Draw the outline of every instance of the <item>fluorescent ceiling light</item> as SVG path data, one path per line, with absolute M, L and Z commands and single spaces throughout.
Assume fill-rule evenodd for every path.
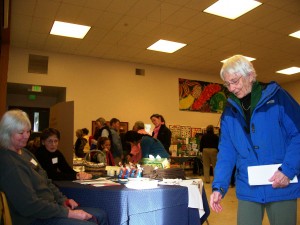
M 68 23 L 57 21 L 55 21 L 52 27 L 50 34 L 56 35 L 69 37 L 83 39 L 84 37 L 90 29 L 92 27 L 88 26 L 80 25 L 76 24 Z
M 244 57 L 249 61 L 251 62 L 252 61 L 256 60 L 256 58 L 248 57 L 246 56 L 242 56 Z M 223 60 L 220 62 L 224 63 L 230 58 L 228 58 Z
M 147 48 L 149 50 L 158 51 L 168 53 L 172 53 L 184 47 L 186 44 L 175 42 L 164 40 L 160 39 L 160 40 L 156 42 Z
M 298 31 L 297 31 L 293 33 L 292 33 L 288 35 L 292 37 L 299 38 L 300 40 L 300 30 Z
M 290 75 L 295 74 L 300 72 L 300 67 L 291 67 L 289 68 L 277 71 L 275 72 L 287 75 Z
M 258 2 L 254 0 L 220 0 L 215 3 L 206 9 L 205 8 L 204 12 L 212 14 L 230 19 L 235 19 L 240 16 L 246 13 L 262 4 L 263 3 Z

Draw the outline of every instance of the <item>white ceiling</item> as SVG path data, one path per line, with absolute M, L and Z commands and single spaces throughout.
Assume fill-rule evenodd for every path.
M 216 0 L 11 0 L 12 4 L 11 25 L 11 45 L 22 48 L 95 57 L 175 68 L 203 73 L 218 77 L 221 66 L 220 61 L 235 54 L 241 54 L 258 59 L 253 62 L 258 74 L 258 79 L 265 82 L 272 80 L 282 83 L 300 79 L 300 73 L 288 77 L 274 72 L 292 66 L 300 66 L 300 40 L 287 35 L 300 29 L 300 0 L 260 0 L 263 4 L 252 11 L 234 20 L 226 19 L 201 12 Z M 86 25 L 90 25 L 92 28 L 83 40 L 50 35 L 50 30 L 55 20 Z M 161 53 L 145 49 L 159 39 L 163 39 L 187 43 L 186 47 L 172 54 Z

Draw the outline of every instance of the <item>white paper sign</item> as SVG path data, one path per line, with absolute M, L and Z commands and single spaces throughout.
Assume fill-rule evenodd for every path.
M 52 162 L 53 164 L 57 164 L 58 162 L 58 158 L 56 157 L 54 158 L 52 158 Z
M 281 165 L 282 164 L 270 164 L 272 165 L 253 166 L 249 166 L 248 168 L 248 172 L 249 184 L 252 185 L 269 185 L 273 183 L 269 181 L 268 181 L 278 169 Z M 297 183 L 298 181 L 298 180 L 296 176 L 289 182 L 292 183 Z

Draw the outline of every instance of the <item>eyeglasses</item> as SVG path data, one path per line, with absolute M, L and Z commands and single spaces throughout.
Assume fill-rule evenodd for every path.
M 53 139 L 55 140 L 50 139 L 45 141 L 45 142 L 49 144 L 56 144 L 60 141 L 57 139 Z
M 226 82 L 224 82 L 223 86 L 227 88 L 229 88 L 231 84 L 232 85 L 237 85 L 242 76 L 239 77 L 234 80 Z

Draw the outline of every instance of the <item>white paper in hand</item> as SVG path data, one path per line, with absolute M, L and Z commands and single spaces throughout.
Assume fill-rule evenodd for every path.
M 249 185 L 270 185 L 273 183 L 269 181 L 269 180 L 278 169 L 281 165 L 282 164 L 270 164 L 272 165 L 253 166 L 249 166 L 248 169 L 248 173 Z M 289 182 L 292 183 L 297 183 L 298 181 L 298 180 L 296 176 Z

